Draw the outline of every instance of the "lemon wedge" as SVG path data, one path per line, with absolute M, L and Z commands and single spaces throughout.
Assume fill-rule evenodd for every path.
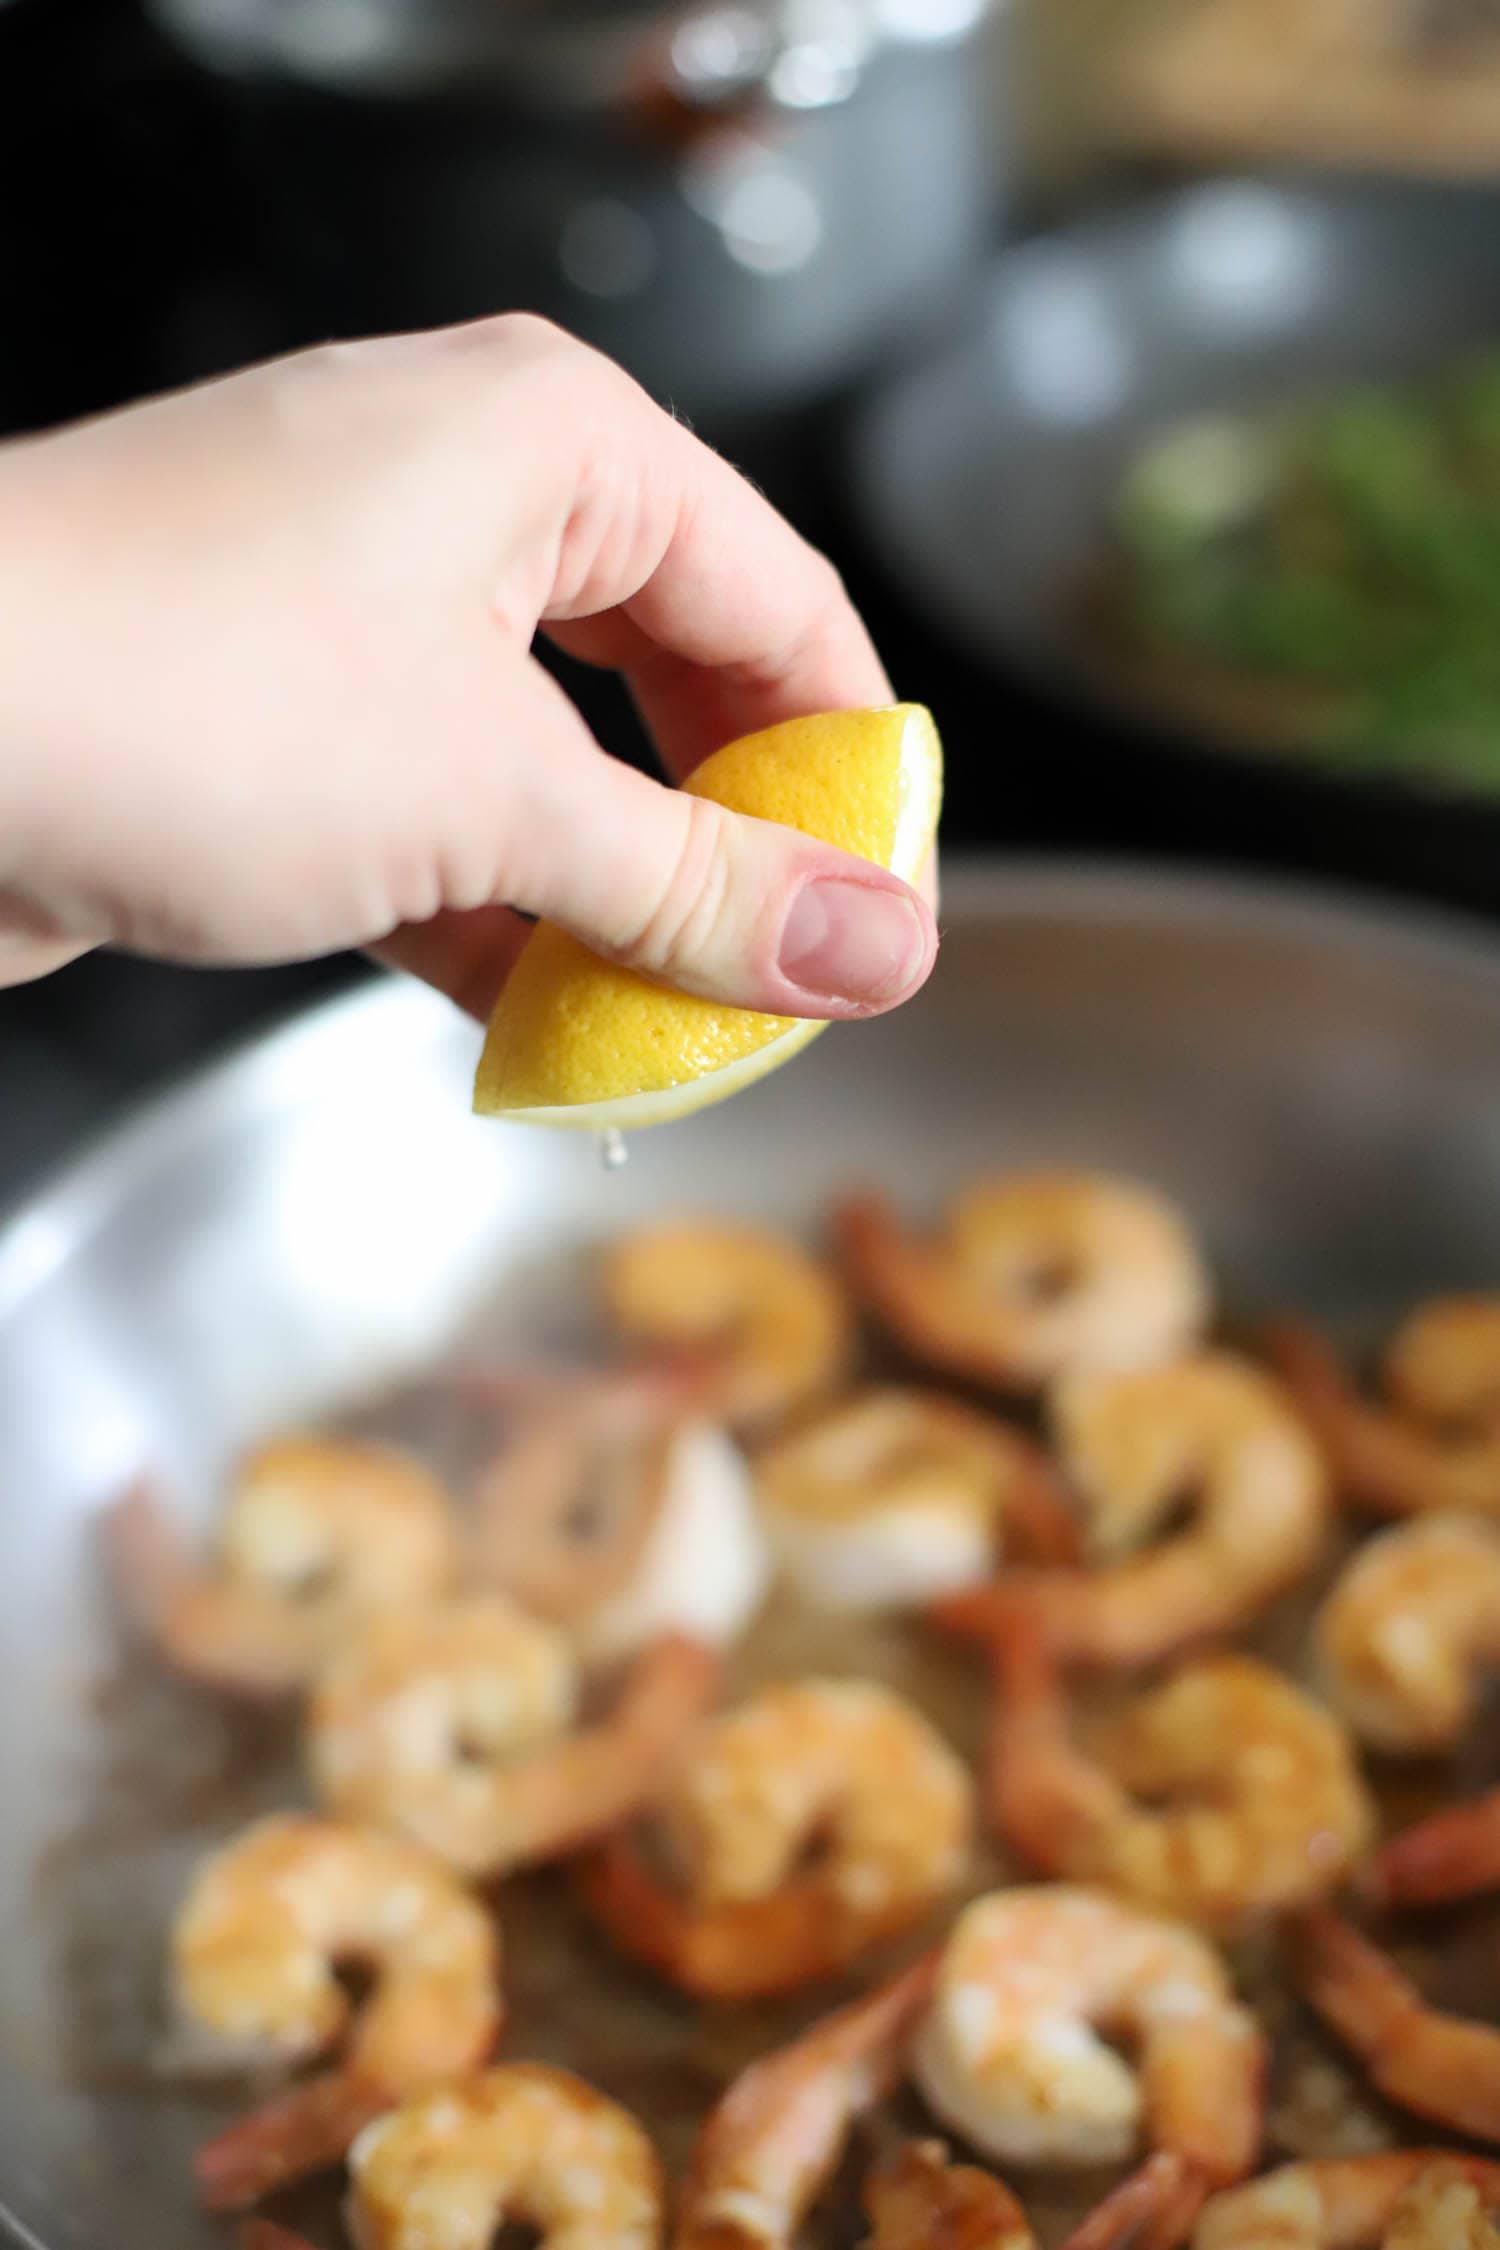
M 474 1106 L 478 1113 L 597 1132 L 633 1130 L 683 1117 L 746 1088 L 804 1048 L 827 1025 L 738 1009 L 672 990 L 595 955 L 568 932 L 542 921 L 529 937 L 491 1017 L 476 1077 Z M 730 810 L 790 826 L 913 880 L 935 840 L 942 790 L 941 747 L 931 716 L 919 706 L 901 705 L 797 718 L 729 744 L 704 761 L 684 787 Z

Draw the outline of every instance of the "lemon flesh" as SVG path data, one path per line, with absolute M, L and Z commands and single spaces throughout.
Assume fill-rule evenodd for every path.
M 736 1093 L 788 1060 L 827 1027 L 824 1023 L 753 1012 L 674 991 L 597 956 L 566 931 L 542 921 L 524 948 L 491 1017 L 475 1083 L 474 1108 L 482 1114 L 595 1131 L 632 1130 L 678 1118 Z M 942 787 L 941 748 L 930 714 L 916 705 L 838 712 L 793 720 L 729 744 L 705 761 L 684 787 L 730 810 L 781 823 L 874 862 L 910 881 L 918 875 L 935 839 Z

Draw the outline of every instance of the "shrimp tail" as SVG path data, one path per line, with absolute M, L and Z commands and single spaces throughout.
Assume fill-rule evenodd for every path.
M 312 2250 L 312 2245 L 302 2236 L 271 2221 L 257 2218 L 246 2222 L 238 2231 L 238 2250 Z
M 614 1713 L 616 1726 L 640 1752 L 666 1752 L 675 1744 L 683 1729 L 712 1703 L 721 1683 L 722 1663 L 715 1650 L 683 1633 L 668 1633 L 649 1646 L 633 1666 Z
M 103 1530 L 108 1571 L 130 1621 L 165 1666 L 199 1686 L 236 1699 L 271 1704 L 280 1702 L 298 1683 L 278 1642 L 267 1643 L 253 1628 L 245 1630 L 215 1591 L 162 1502 L 158 1487 L 144 1476 L 136 1480 L 104 1513 Z
M 1007 1631 L 1019 1607 L 1014 1573 L 1004 1580 L 993 1580 L 957 1589 L 926 1604 L 922 1613 L 926 1621 L 944 1633 L 989 1647 Z
M 1208 2191 L 1204 2176 L 1175 2153 L 1163 2151 L 1153 2155 L 1111 2192 L 1066 2240 L 1061 2250 L 1178 2250 L 1187 2241 Z
M 1287 1317 L 1271 1323 L 1261 1332 L 1261 1349 L 1328 1462 L 1338 1492 L 1346 1500 L 1383 1517 L 1403 1517 L 1440 1502 L 1444 1495 L 1433 1487 L 1431 1447 L 1391 1415 L 1366 1405 L 1351 1387 L 1337 1351 L 1321 1329 L 1307 1320 Z
M 1425 2117 L 1481 2140 L 1500 2141 L 1500 2033 L 1489 2025 L 1426 2007 L 1415 1987 L 1371 1944 L 1333 1913 L 1322 1911 L 1305 1916 L 1299 1927 L 1299 1953 L 1304 1995 L 1336 2035 L 1360 2057 L 1377 2088 L 1389 2099 Z
M 623 1953 L 644 1963 L 699 1998 L 729 2001 L 780 1996 L 841 1969 L 857 1954 L 909 1927 L 912 1917 L 904 1902 L 882 1929 L 866 1911 L 852 1917 L 835 1891 L 814 1876 L 788 1884 L 765 1898 L 702 1908 L 656 1878 L 634 1836 L 618 1832 L 578 1865 L 578 1879 L 584 1901 Z
M 195 1573 L 186 1545 L 170 1521 L 154 1482 L 142 1475 L 114 1500 L 102 1516 L 105 1549 L 111 1577 L 135 1626 L 152 1641 L 159 1639 L 175 1598 L 193 1583 Z
M 889 2091 L 902 2073 L 911 2036 L 932 1995 L 940 1966 L 941 1949 L 932 1949 L 894 1979 L 815 2024 L 800 2039 L 750 2065 L 726 2090 L 700 2131 L 683 2189 L 672 2250 L 783 2250 L 799 2220 L 837 2165 L 854 2120 Z
M 1061 1679 L 1040 1620 L 1017 1608 L 989 1646 L 996 1690 L 985 1758 L 985 1796 L 992 1820 L 999 1837 L 1042 1872 L 1086 1873 L 1093 1850 L 1105 1841 L 1125 1810 L 1125 1798 L 1108 1777 L 1079 1757 L 1071 1742 L 1068 1710 Z
M 722 1681 L 722 1663 L 714 1649 L 684 1634 L 670 1633 L 650 1644 L 632 1664 L 615 1707 L 603 1725 L 583 1732 L 562 1745 L 551 1761 L 562 1784 L 556 1798 L 575 1809 L 560 1817 L 559 1831 L 546 1839 L 550 1852 L 570 1851 L 590 1843 L 636 1813 L 655 1793 L 689 1729 L 713 1703 Z
M 1416 1988 L 1355 1928 L 1332 1910 L 1316 1909 L 1299 1916 L 1293 1926 L 1295 1953 L 1303 1996 L 1336 2034 L 1362 2056 L 1370 2057 L 1393 2044 L 1422 2002 Z
M 909 2142 L 867 2178 L 863 2200 L 872 2228 L 863 2250 L 978 2250 L 1035 2250 L 1035 2237 L 1019 2201 L 996 2175 L 974 2166 L 951 2164 L 946 2146 L 941 2141 Z
M 907 1234 L 888 1199 L 874 1191 L 847 1197 L 834 1208 L 831 1224 L 837 1259 L 854 1290 L 915 1357 L 975 1381 L 1015 1390 L 1014 1371 L 987 1346 L 971 1317 L 965 1287 L 945 1271 L 945 1263 L 929 1244 Z
M 1395 1904 L 1434 1904 L 1467 1898 L 1500 1885 L 1500 1790 L 1493 1790 L 1469 1803 L 1454 1806 L 1396 1835 L 1376 1854 L 1366 1877 L 1366 1888 L 1372 1897 Z
M 1006 1546 L 1022 1563 L 1036 1569 L 1063 1569 L 1080 1567 L 1085 1560 L 1082 1529 L 1077 1513 L 1063 1484 L 1041 1454 L 1028 1459 L 1007 1501 L 1004 1520 Z
M 361 2131 L 393 2105 L 390 2094 L 348 2072 L 333 2072 L 304 2082 L 255 2111 L 202 2146 L 195 2155 L 193 2169 L 201 2203 L 212 2213 L 245 2210 L 285 2185 L 337 2165 Z

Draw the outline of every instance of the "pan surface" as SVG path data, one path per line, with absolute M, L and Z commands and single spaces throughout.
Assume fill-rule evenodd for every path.
M 914 1212 L 981 1166 L 1038 1162 L 1103 1164 L 1158 1181 L 1200 1225 L 1237 1310 L 1298 1302 L 1353 1329 L 1381 1322 L 1422 1291 L 1500 1279 L 1500 952 L 1466 928 L 1213 879 L 988 865 L 949 876 L 942 964 L 927 995 L 891 1020 L 829 1035 L 794 1069 L 680 1129 L 637 1137 L 624 1173 L 605 1173 L 590 1141 L 477 1122 L 466 1111 L 476 1034 L 418 988 L 386 984 L 303 1017 L 129 1122 L 0 1230 L 0 2128 L 0 2194 L 19 2236 L 59 2250 L 193 2250 L 225 2238 L 192 2212 L 185 2171 L 192 2146 L 236 2105 L 155 2078 L 162 1931 L 185 1871 L 206 1844 L 296 1788 L 282 1742 L 162 1683 L 143 1659 L 116 1656 L 96 1563 L 95 1512 L 145 1462 L 203 1519 L 235 1449 L 264 1429 L 390 1394 L 474 1320 L 501 1347 L 581 1335 L 581 1253 L 600 1236 L 671 1208 L 754 1214 L 812 1227 L 830 1194 L 859 1176 L 881 1180 Z M 672 2164 L 723 2076 L 797 2019 L 765 2008 L 704 2022 L 604 1956 L 554 1883 L 521 1884 L 504 1896 L 515 2014 L 507 2049 L 571 2059 L 646 2115 Z M 866 1663 L 914 1686 L 967 1743 L 979 1720 L 974 1680 L 955 1659 L 931 1664 L 891 1627 L 856 1648 L 771 1622 L 756 1664 Z

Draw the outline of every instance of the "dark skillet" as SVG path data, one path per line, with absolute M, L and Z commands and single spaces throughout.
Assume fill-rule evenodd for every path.
M 1022 682 L 1060 774 L 1063 831 L 1080 841 L 1101 836 L 1338 871 L 1489 906 L 1500 900 L 1500 745 L 1493 794 L 1345 768 L 1332 773 L 1231 713 L 1217 727 L 1142 705 L 1126 677 L 1083 659 L 1078 610 L 1120 474 L 1144 437 L 1188 414 L 1283 401 L 1361 377 L 1419 374 L 1482 342 L 1500 341 L 1500 196 L 1485 190 L 1275 179 L 1210 181 L 1079 220 L 1000 256 L 963 331 L 876 396 L 856 422 L 851 454 L 853 504 L 873 562 L 976 675 Z

